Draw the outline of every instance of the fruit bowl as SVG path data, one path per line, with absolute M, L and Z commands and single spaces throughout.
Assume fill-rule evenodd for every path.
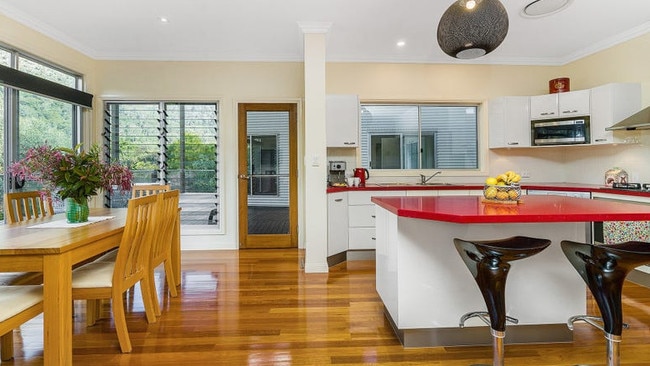
M 521 189 L 518 184 L 502 185 L 493 185 L 485 184 L 483 191 L 483 195 L 486 200 L 491 202 L 510 203 L 516 203 L 520 200 L 521 196 Z

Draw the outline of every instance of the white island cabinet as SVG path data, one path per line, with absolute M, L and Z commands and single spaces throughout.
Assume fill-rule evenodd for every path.
M 590 199 L 550 195 L 546 196 L 527 196 L 522 205 L 501 205 L 500 210 L 493 210 L 495 204 L 481 202 L 481 197 L 465 196 L 411 197 L 374 197 L 373 202 L 377 204 L 376 217 L 376 289 L 386 309 L 387 317 L 405 347 L 491 344 L 490 331 L 482 321 L 474 319 L 463 328 L 458 325 L 462 315 L 468 312 L 485 310 L 486 306 L 474 279 L 454 247 L 453 239 L 480 240 L 500 239 L 518 235 L 549 239 L 553 244 L 535 256 L 512 262 L 506 286 L 506 314 L 520 320 L 517 325 L 508 325 L 505 343 L 571 342 L 572 334 L 566 327 L 566 320 L 573 315 L 586 314 L 586 287 L 580 276 L 565 257 L 560 245 L 561 240 L 587 242 L 591 222 L 606 220 L 637 221 L 650 219 L 650 207 L 645 205 L 602 201 L 596 202 Z

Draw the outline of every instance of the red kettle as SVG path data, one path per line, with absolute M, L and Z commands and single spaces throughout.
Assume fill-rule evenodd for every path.
M 356 177 L 360 179 L 359 187 L 360 186 L 365 186 L 365 183 L 368 178 L 369 180 L 369 172 L 367 169 L 363 168 L 355 168 L 353 172 L 354 172 L 354 177 Z

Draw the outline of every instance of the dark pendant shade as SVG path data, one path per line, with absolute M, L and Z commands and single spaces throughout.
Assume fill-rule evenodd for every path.
M 509 24 L 507 12 L 499 0 L 477 0 L 474 9 L 468 9 L 464 6 L 465 0 L 456 1 L 445 11 L 440 20 L 437 31 L 437 40 L 442 50 L 450 56 L 461 59 L 471 59 L 479 57 L 491 52 L 499 46 L 507 35 Z

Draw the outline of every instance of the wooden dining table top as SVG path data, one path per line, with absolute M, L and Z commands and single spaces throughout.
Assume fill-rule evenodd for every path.
M 13 224 L 0 225 L 0 256 L 15 255 L 33 255 L 58 254 L 78 248 L 105 237 L 111 236 L 123 230 L 126 222 L 126 209 L 120 208 L 96 208 L 90 210 L 90 216 L 113 216 L 113 218 L 100 221 L 77 227 L 45 228 L 33 227 L 36 225 L 56 221 L 66 221 L 65 213 Z

